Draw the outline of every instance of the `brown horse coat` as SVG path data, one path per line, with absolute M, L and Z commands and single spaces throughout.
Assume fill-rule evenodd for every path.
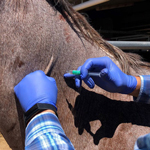
M 134 75 L 143 74 L 149 74 L 149 70 L 142 66 L 148 66 L 131 55 L 127 55 L 117 48 L 107 44 L 86 22 L 79 14 L 74 12 L 65 0 L 57 1 L 59 2 L 47 0 L 1 0 L 0 3 L 0 131 L 3 135 L 11 148 L 14 150 L 19 150 L 23 149 L 24 137 L 23 113 L 19 104 L 15 97 L 13 88 L 24 76 L 33 71 L 38 70 L 45 70 L 51 59 L 52 61 L 49 68 L 48 74 L 56 79 L 58 90 L 58 101 L 57 103 L 59 119 L 66 134 L 70 139 L 76 149 L 95 150 L 99 149 L 104 150 L 128 150 L 132 149 L 136 140 L 139 136 L 150 132 L 150 118 L 150 106 L 145 104 L 139 104 L 132 102 L 132 97 L 125 95 L 109 93 L 97 87 L 92 90 L 85 85 L 80 89 L 76 89 L 72 79 L 64 80 L 63 75 L 67 70 L 74 69 L 83 64 L 86 59 L 96 57 L 109 56 L 118 66 L 123 68 L 125 71 Z

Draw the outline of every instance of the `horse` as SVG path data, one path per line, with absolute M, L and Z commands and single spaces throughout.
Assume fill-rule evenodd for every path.
M 133 97 L 128 95 L 124 95 L 116 93 L 110 93 L 98 87 L 90 89 L 83 83 L 82 88 L 75 88 L 74 79 L 64 79 L 63 75 L 66 71 L 74 69 L 83 64 L 87 58 L 109 56 L 125 73 L 137 76 L 149 74 L 150 70 L 150 64 L 141 60 L 138 55 L 124 53 L 122 50 L 110 44 L 101 37 L 89 24 L 84 16 L 74 10 L 68 0 L 2 0 L 0 2 L 0 88 L 0 131 L 12 150 L 19 150 L 24 149 L 25 127 L 23 117 L 23 112 L 13 90 L 14 86 L 19 83 L 24 76 L 36 70 L 43 70 L 48 75 L 55 78 L 58 89 L 58 99 L 57 101 L 58 115 L 60 122 L 67 136 L 71 141 L 77 150 L 83 149 L 88 150 L 90 149 L 95 150 L 101 149 L 102 150 L 129 150 L 133 149 L 136 139 L 140 136 L 150 132 L 150 106 L 145 104 L 133 102 Z

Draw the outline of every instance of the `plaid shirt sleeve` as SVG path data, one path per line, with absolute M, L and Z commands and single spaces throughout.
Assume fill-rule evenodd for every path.
M 25 150 L 63 150 L 61 149 L 68 150 L 73 150 L 74 148 L 71 142 L 66 136 L 63 130 L 57 117 L 57 116 L 52 113 L 48 112 L 44 112 L 36 116 L 31 120 L 26 128 L 25 143 Z
M 142 75 L 141 77 L 140 75 L 141 81 L 141 85 L 140 92 L 138 98 L 134 98 L 135 101 L 145 103 L 150 104 L 150 75 Z M 134 150 L 150 150 L 150 132 L 149 134 L 139 137 L 136 142 L 134 146 Z
M 134 101 L 139 102 L 150 104 L 150 75 L 142 75 L 141 77 L 140 75 L 141 81 L 141 86 L 139 96 L 136 98 L 134 98 Z

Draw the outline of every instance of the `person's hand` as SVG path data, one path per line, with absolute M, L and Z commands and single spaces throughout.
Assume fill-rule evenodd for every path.
M 147 135 L 139 137 L 136 142 L 134 148 L 134 150 L 150 150 L 150 134 L 147 134 Z
M 37 103 L 44 103 L 51 104 L 56 107 L 57 95 L 57 86 L 54 78 L 46 76 L 44 72 L 39 70 L 29 74 L 22 79 L 14 88 L 15 93 L 20 102 L 21 105 L 24 111 L 25 112 L 26 112 L 33 106 Z
M 102 57 L 98 58 L 91 58 L 85 61 L 85 63 L 77 69 L 81 71 L 81 75 L 79 76 L 75 76 L 68 73 L 64 74 L 65 79 L 66 78 L 75 77 L 75 81 L 76 87 L 80 87 L 81 85 L 81 81 L 83 80 L 90 88 L 94 88 L 95 84 L 107 91 L 117 93 L 128 94 L 134 91 L 135 87 L 136 89 L 137 82 L 136 78 L 133 76 L 128 75 L 122 72 L 116 64 L 108 57 Z M 100 73 L 100 76 L 98 77 L 91 76 L 91 78 L 88 74 L 88 72 L 96 72 Z

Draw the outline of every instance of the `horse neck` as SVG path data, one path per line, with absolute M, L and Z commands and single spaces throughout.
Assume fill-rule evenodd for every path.
M 77 67 L 81 65 L 89 58 L 97 57 L 108 56 L 108 54 L 103 50 L 87 41 L 83 38 L 78 35 L 72 28 L 68 23 L 63 17 L 62 15 L 58 13 L 55 17 L 56 17 L 57 23 L 60 26 L 59 31 L 59 33 L 54 36 L 58 36 L 54 38 L 60 37 L 59 38 L 61 39 L 59 53 L 58 51 L 57 58 L 58 56 L 58 61 L 57 63 L 59 67 L 63 72 L 67 70 L 73 69 L 77 69 Z M 58 32 L 57 30 L 59 29 L 56 28 L 52 29 L 56 32 Z

